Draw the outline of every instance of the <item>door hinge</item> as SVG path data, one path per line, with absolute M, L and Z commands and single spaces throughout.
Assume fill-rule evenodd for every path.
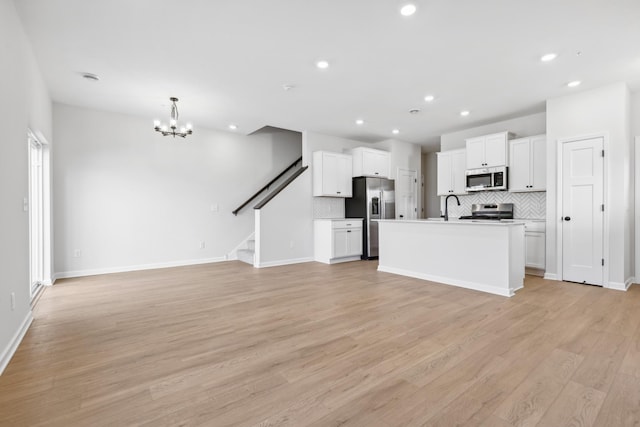
M 601 155 L 603 157 L 605 157 L 605 150 L 602 150 Z
M 414 182 L 417 183 L 417 179 L 414 179 Z
M 605 208 L 604 209 L 604 204 L 602 204 L 601 207 L 601 211 L 604 212 Z
M 601 265 L 604 266 L 604 259 L 605 258 L 601 259 Z

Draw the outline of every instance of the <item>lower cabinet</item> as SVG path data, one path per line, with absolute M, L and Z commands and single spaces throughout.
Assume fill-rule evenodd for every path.
M 546 242 L 545 223 L 541 221 L 525 222 L 525 266 L 528 274 L 543 275 L 545 268 L 545 248 Z
M 319 219 L 314 221 L 314 259 L 319 262 L 330 264 L 357 260 L 361 259 L 362 251 L 363 220 L 358 218 L 350 218 L 348 219 Z

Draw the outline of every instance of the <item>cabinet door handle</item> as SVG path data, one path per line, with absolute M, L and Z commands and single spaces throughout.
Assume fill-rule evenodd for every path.
M 564 219 L 566 221 L 570 221 L 571 219 L 571 217 L 569 216 L 565 216 Z
M 379 173 L 377 172 L 375 172 L 375 175 L 379 175 Z
M 347 230 L 348 233 L 351 233 L 351 230 Z
M 342 193 L 338 191 L 337 194 L 341 194 Z

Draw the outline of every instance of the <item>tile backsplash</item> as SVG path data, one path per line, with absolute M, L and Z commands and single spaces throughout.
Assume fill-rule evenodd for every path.
M 345 198 L 323 197 L 313 197 L 313 219 L 330 218 L 345 218 Z
M 461 204 L 459 207 L 454 200 L 449 199 L 449 215 L 455 217 L 471 214 L 471 205 L 485 203 L 514 203 L 514 218 L 539 219 L 545 219 L 546 215 L 546 192 L 513 193 L 505 191 L 485 191 L 470 194 L 458 196 Z M 444 213 L 444 203 L 445 197 L 441 197 L 441 209 Z

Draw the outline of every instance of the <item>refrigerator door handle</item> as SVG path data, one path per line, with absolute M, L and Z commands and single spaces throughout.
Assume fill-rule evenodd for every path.
M 381 219 L 385 219 L 386 218 L 385 209 L 385 203 L 384 192 L 382 189 L 380 192 L 380 196 L 381 204 L 380 202 L 381 208 L 381 213 L 380 217 Z

